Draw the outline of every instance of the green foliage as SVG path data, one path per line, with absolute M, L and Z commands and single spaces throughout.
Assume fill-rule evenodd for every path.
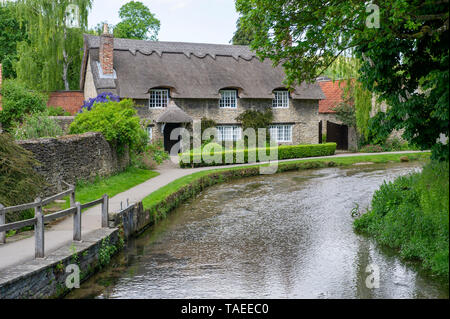
M 441 133 L 449 137 L 449 30 L 448 26 L 449 8 L 449 1 L 410 1 L 396 0 L 379 4 L 379 26 L 372 27 L 367 22 L 373 22 L 374 12 L 368 6 L 368 2 L 355 0 L 324 3 L 320 0 L 300 0 L 296 1 L 284 0 L 236 0 L 237 11 L 241 13 L 243 26 L 256 31 L 251 46 L 261 58 L 270 58 L 274 64 L 283 66 L 287 74 L 286 85 L 307 81 L 312 82 L 333 64 L 339 55 L 355 57 L 362 63 L 358 70 L 358 80 L 366 90 L 375 93 L 379 101 L 385 101 L 388 106 L 388 126 L 397 129 L 404 129 L 404 137 L 408 142 L 419 146 L 423 149 L 432 148 L 434 158 L 448 159 L 449 144 L 435 143 Z M 365 109 L 360 119 L 357 114 L 357 122 L 364 121 L 368 113 Z M 292 46 L 288 44 L 289 37 L 294 41 Z
M 383 146 L 378 145 L 368 144 L 366 145 L 365 145 L 359 149 L 359 152 L 366 153 L 371 153 L 382 152 L 384 151 L 382 147 Z
M 143 40 L 150 40 L 157 41 L 160 28 L 160 22 L 150 10 L 142 3 L 138 1 L 131 1 L 121 7 L 119 11 L 119 17 L 123 20 L 114 27 L 114 36 L 120 38 L 125 38 Z
M 125 99 L 119 102 L 111 101 L 104 103 L 96 103 L 91 111 L 85 111 L 76 115 L 74 122 L 70 125 L 69 132 L 72 134 L 79 134 L 87 132 L 101 132 L 109 143 L 117 149 L 119 153 L 123 152 L 127 144 L 131 150 L 137 150 L 142 148 L 143 137 L 147 135 L 140 124 L 140 120 L 134 107 L 134 102 L 129 99 Z
M 238 18 L 236 25 L 236 30 L 231 41 L 230 42 L 234 45 L 250 45 L 254 38 L 254 32 L 253 30 L 243 26 L 241 22 L 241 18 Z
M 27 39 L 24 25 L 21 27 L 16 16 L 16 10 L 15 3 L 9 1 L 7 2 L 0 2 L 0 63 L 2 64 L 3 72 L 3 78 L 14 78 L 16 74 L 13 68 L 13 65 L 17 59 L 17 43 Z
M 26 114 L 28 114 L 45 111 L 46 107 L 46 97 L 39 93 L 28 90 L 24 84 L 17 80 L 7 80 L 3 82 L 1 90 L 2 98 L 2 111 L 0 111 L 0 122 L 2 123 L 3 129 L 8 131 L 14 122 L 20 122 Z
M 354 222 L 355 229 L 373 236 L 382 244 L 390 247 L 399 249 L 401 256 L 407 259 L 421 260 L 424 267 L 433 273 L 448 278 L 449 270 L 449 162 L 433 162 L 424 167 L 423 172 L 397 178 L 394 182 L 384 183 L 374 195 L 372 202 L 372 210 L 365 214 Z
M 128 167 L 127 169 L 114 175 L 106 177 L 98 177 L 92 181 L 77 181 L 76 186 L 76 200 L 82 204 L 98 199 L 106 193 L 110 198 L 131 188 L 144 182 L 160 174 L 149 170 L 132 167 Z M 69 208 L 69 198 L 67 198 L 65 208 Z
M 48 115 L 51 116 L 70 116 L 71 114 L 71 113 L 65 110 L 60 106 L 49 106 L 47 109 Z
M 258 129 L 260 128 L 264 128 L 268 131 L 270 125 L 273 121 L 273 113 L 270 107 L 263 111 L 255 110 L 250 109 L 245 111 L 236 117 L 236 121 L 242 123 L 242 130 L 244 131 L 248 128 L 254 129 L 256 134 L 256 143 L 259 143 L 258 138 L 259 140 Z M 268 142 L 270 139 L 270 135 L 269 134 L 265 135 Z M 247 137 L 245 137 L 244 143 L 247 145 Z
M 241 149 L 223 150 L 222 145 L 217 145 L 218 147 L 212 148 L 209 147 L 211 155 L 220 154 L 221 161 L 217 162 L 207 163 L 202 156 L 206 155 L 204 150 L 201 154 L 194 151 L 180 154 L 180 167 L 184 168 L 187 167 L 191 167 L 212 166 L 237 163 L 237 159 L 243 155 L 244 163 L 248 163 L 250 153 L 254 151 L 256 155 L 256 162 L 260 161 L 259 156 L 259 149 Z M 333 155 L 335 153 L 336 145 L 335 143 L 328 143 L 326 144 L 302 145 L 290 145 L 278 146 L 278 160 L 297 158 L 321 156 Z M 266 154 L 272 151 L 275 148 L 267 147 L 265 150 Z M 233 159 L 231 163 L 226 162 L 229 157 Z M 198 163 L 194 163 L 194 159 L 200 162 Z
M 17 47 L 19 59 L 15 66 L 18 78 L 33 88 L 46 91 L 78 89 L 81 64 L 83 53 L 83 33 L 87 28 L 87 16 L 93 0 L 59 0 L 55 1 L 43 0 L 17 0 L 18 17 L 20 22 L 25 25 L 29 41 L 21 41 Z M 76 5 L 79 9 L 79 28 L 71 28 L 67 26 L 66 21 L 69 16 L 66 10 L 69 5 Z
M 15 123 L 13 130 L 14 137 L 19 140 L 32 139 L 44 137 L 56 137 L 64 134 L 62 129 L 54 119 L 50 118 L 47 112 L 43 112 L 39 113 L 34 113 L 25 115 L 22 123 Z
M 44 183 L 43 178 L 32 169 L 40 164 L 33 158 L 33 154 L 16 144 L 14 138 L 8 134 L 2 133 L 0 137 L 0 203 L 5 206 L 12 206 L 22 204 L 33 201 L 40 191 Z M 13 214 L 7 214 L 7 220 L 12 221 L 20 220 L 29 215 L 29 211 Z
M 98 255 L 100 267 L 103 267 L 109 264 L 110 261 L 112 256 L 119 250 L 116 246 L 109 243 L 109 238 L 106 238 L 102 240 L 100 250 L 99 248 Z
M 336 118 L 344 124 L 350 127 L 356 128 L 356 122 L 355 107 L 348 103 L 344 102 L 342 102 L 332 109 L 336 112 Z
M 155 169 L 157 165 L 161 164 L 165 160 L 169 159 L 169 155 L 164 149 L 163 140 L 159 140 L 155 142 L 147 145 L 144 151 L 140 152 L 134 153 L 132 157 L 132 166 L 143 169 Z

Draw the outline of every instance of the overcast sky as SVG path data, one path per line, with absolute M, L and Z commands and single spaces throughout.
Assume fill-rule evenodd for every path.
M 228 44 L 232 37 L 236 27 L 236 21 L 238 17 L 235 8 L 234 0 L 141 0 L 161 22 L 161 28 L 158 37 L 160 41 L 171 41 Z M 110 24 L 117 24 L 120 20 L 118 14 L 120 7 L 130 1 L 122 0 L 94 0 L 92 9 L 89 16 L 89 27 L 93 27 L 102 21 L 106 21 Z

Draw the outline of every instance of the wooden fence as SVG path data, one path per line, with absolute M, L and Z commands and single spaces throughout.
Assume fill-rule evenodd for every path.
M 44 258 L 44 241 L 45 223 L 49 222 L 58 218 L 73 215 L 73 241 L 81 241 L 81 210 L 100 204 L 102 205 L 102 227 L 108 227 L 108 196 L 104 194 L 101 198 L 88 203 L 82 204 L 75 202 L 75 186 L 65 183 L 69 187 L 67 190 L 44 199 L 36 198 L 34 202 L 15 206 L 5 207 L 0 204 L 0 243 L 6 243 L 6 232 L 10 230 L 16 230 L 28 226 L 34 226 L 35 240 L 35 258 Z M 70 208 L 61 211 L 46 215 L 43 214 L 43 207 L 53 202 L 70 195 Z M 21 211 L 34 208 L 35 213 L 34 218 L 6 224 L 6 213 Z

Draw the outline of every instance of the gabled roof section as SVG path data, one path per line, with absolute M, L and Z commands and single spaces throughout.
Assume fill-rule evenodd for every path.
M 241 88 L 240 98 L 265 99 L 272 99 L 274 89 L 282 87 L 285 74 L 282 67 L 273 67 L 269 60 L 260 61 L 248 46 L 243 46 L 208 44 L 172 42 L 146 41 L 114 38 L 114 67 L 117 79 L 104 79 L 99 76 L 98 68 L 100 36 L 85 35 L 85 55 L 83 64 L 81 84 L 83 88 L 84 72 L 88 58 L 90 58 L 94 81 L 97 91 L 102 92 L 109 90 L 120 96 L 138 99 L 148 99 L 150 88 L 159 87 L 171 88 L 171 97 L 175 98 L 216 99 L 220 98 L 219 90 L 226 87 L 234 87 Z M 316 100 L 325 98 L 318 84 L 303 84 L 294 88 L 290 96 L 294 99 L 309 99 Z

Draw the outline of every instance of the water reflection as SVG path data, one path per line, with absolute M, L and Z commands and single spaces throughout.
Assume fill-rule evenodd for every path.
M 391 180 L 397 176 L 419 169 L 419 164 L 389 164 L 301 171 L 244 179 L 211 187 L 192 200 L 182 205 L 165 220 L 128 244 L 127 249 L 115 259 L 112 266 L 92 278 L 71 294 L 71 298 L 326 298 L 448 298 L 448 284 L 433 281 L 417 272 L 412 266 L 401 262 L 392 251 L 378 248 L 372 241 L 353 232 L 350 211 L 357 202 L 362 208 L 368 207 L 373 193 L 385 179 Z M 376 264 L 380 269 L 380 288 L 372 290 L 365 286 L 367 264 Z

